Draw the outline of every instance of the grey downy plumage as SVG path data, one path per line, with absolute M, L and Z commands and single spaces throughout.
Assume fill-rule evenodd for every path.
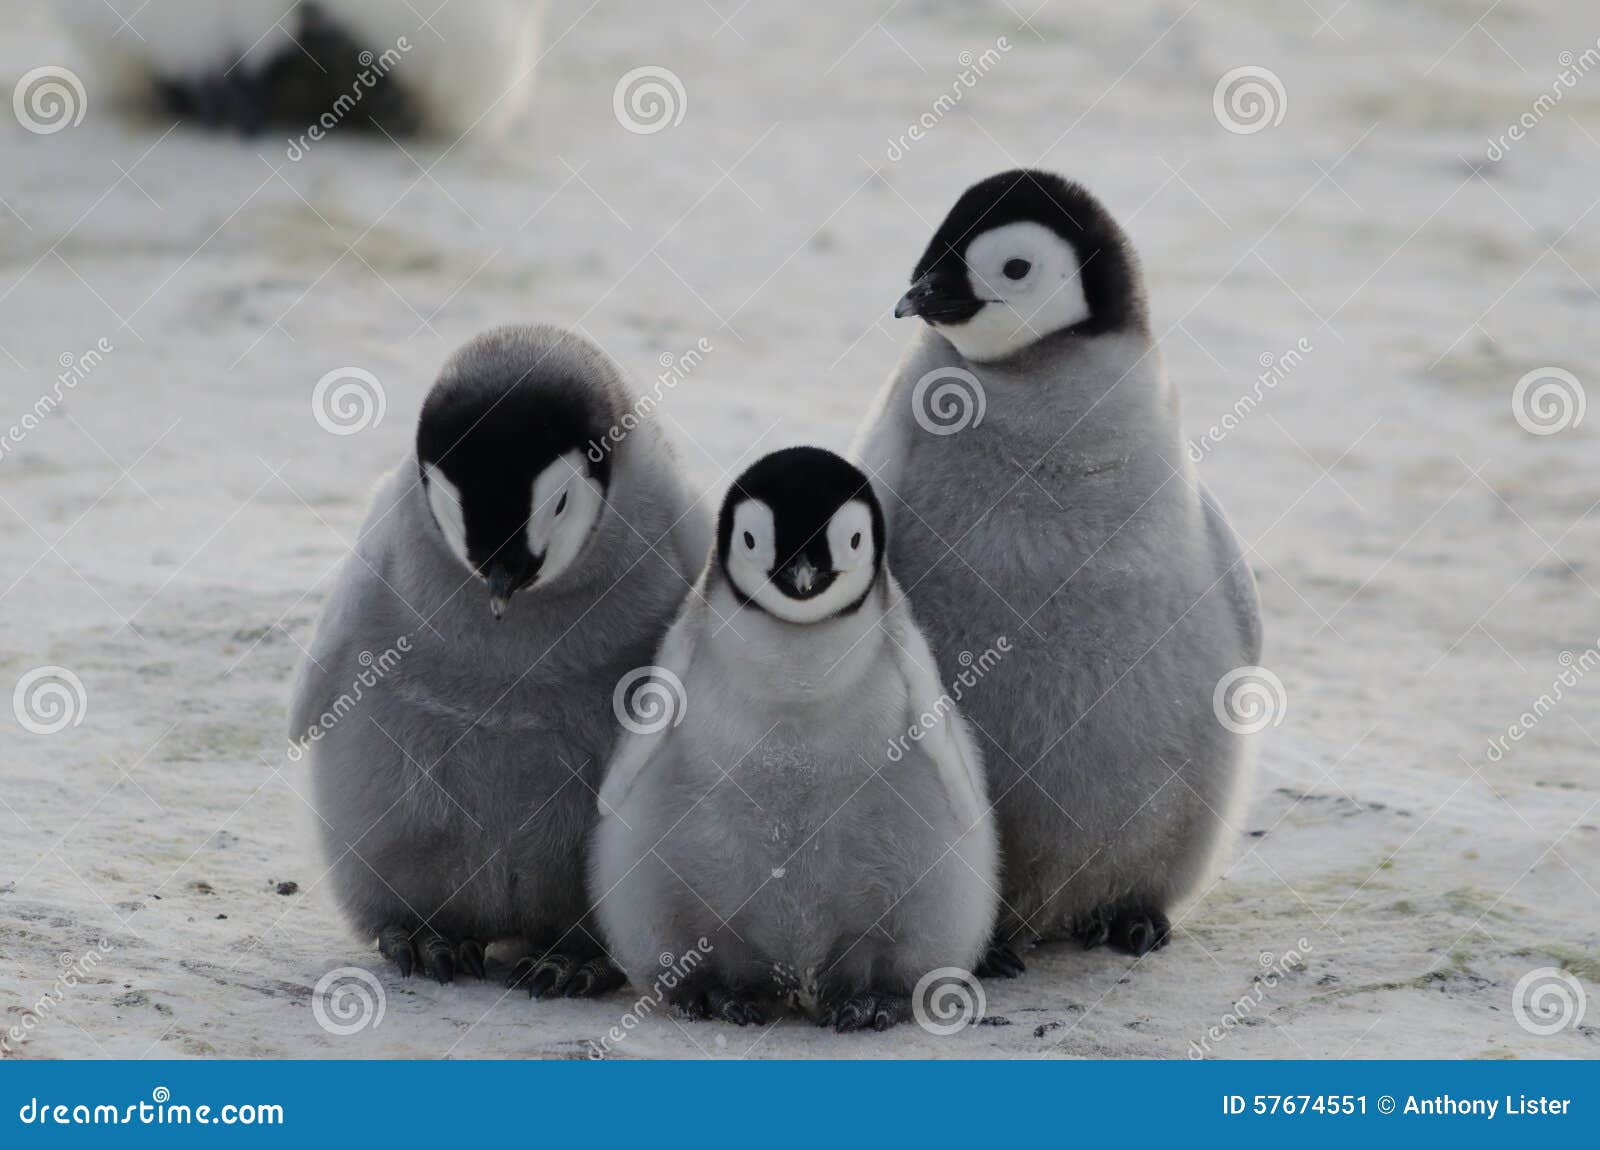
M 933 657 L 883 561 L 881 516 L 864 475 L 831 453 L 798 447 L 769 456 L 733 485 L 720 520 L 718 551 L 662 646 L 657 685 L 678 697 L 622 743 L 607 772 L 591 867 L 597 912 L 613 951 L 639 989 L 659 995 L 692 1017 L 751 1023 L 788 1004 L 799 1004 L 836 1029 L 885 1028 L 904 1016 L 919 982 L 945 968 L 973 969 L 990 935 L 997 895 L 995 841 L 976 749 L 938 680 Z
M 353 554 L 340 567 L 294 689 L 289 733 L 311 756 L 314 796 L 335 895 L 356 933 L 379 943 L 407 974 L 416 961 L 443 982 L 460 966 L 482 976 L 484 945 L 520 939 L 533 950 L 518 970 L 533 993 L 594 993 L 619 981 L 588 918 L 582 869 L 600 775 L 617 730 L 611 695 L 622 676 L 649 661 L 705 557 L 708 524 L 679 477 L 673 455 L 652 421 L 641 421 L 618 442 L 608 437 L 637 398 L 612 360 L 581 337 L 553 327 L 507 327 L 478 336 L 450 359 L 423 408 L 415 450 L 381 483 Z
M 1258 663 L 1261 639 L 1257 593 L 1241 545 L 1188 459 L 1180 432 L 1177 398 L 1152 339 L 1137 258 L 1110 213 L 1082 188 L 1043 172 L 1008 172 L 977 184 L 961 198 L 930 244 L 896 313 L 926 320 L 881 394 L 854 451 L 874 479 L 891 523 L 891 562 L 948 676 L 961 656 L 1008 636 L 1014 649 L 962 701 L 984 756 L 1001 835 L 1004 902 L 987 972 L 1011 975 L 1023 969 L 1019 952 L 1037 940 L 1069 936 L 1143 953 L 1167 942 L 1170 910 L 1202 883 L 1243 789 L 1245 741 L 1214 714 L 1213 691 L 1230 670 Z

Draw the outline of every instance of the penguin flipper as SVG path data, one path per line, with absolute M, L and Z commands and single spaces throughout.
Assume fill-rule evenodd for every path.
M 899 668 L 908 693 L 908 725 L 928 730 L 920 745 L 937 765 L 941 782 L 959 820 L 969 827 L 983 818 L 987 808 L 980 753 L 953 701 L 941 685 L 937 662 L 924 635 L 916 624 L 902 591 L 890 576 L 888 593 L 896 599 L 885 620 L 898 651 Z M 933 718 L 933 726 L 926 729 L 924 719 Z
M 393 536 L 403 516 L 395 514 L 416 489 L 414 463 L 394 469 L 379 482 L 353 552 L 346 556 L 333 575 L 332 589 L 321 610 L 310 642 L 305 647 L 290 696 L 288 736 L 292 744 L 307 741 L 322 715 L 348 710 L 362 672 L 386 672 L 391 652 L 403 656 L 413 649 L 413 631 L 410 621 L 419 617 L 395 588 L 405 582 L 391 561 Z
M 623 807 L 643 771 L 668 745 L 681 714 L 672 721 L 644 730 L 628 730 L 621 737 L 607 767 L 597 800 L 601 818 L 611 817 Z M 672 706 L 687 707 L 687 701 L 678 699 L 693 660 L 696 638 L 704 626 L 705 604 L 705 579 L 703 575 L 680 610 L 680 614 L 666 634 L 657 653 L 654 669 L 658 677 L 667 679 L 670 689 L 675 678 Z
M 368 582 L 353 555 L 342 565 L 335 589 L 319 617 L 313 637 L 305 650 L 296 674 L 290 700 L 288 737 L 292 743 L 301 743 L 309 737 L 318 719 L 334 707 L 340 694 L 349 690 L 355 658 L 350 640 L 353 633 L 360 634 L 360 603 L 364 596 L 363 584 Z
M 1222 568 L 1221 582 L 1235 611 L 1244 658 L 1251 664 L 1259 662 L 1262 648 L 1262 630 L 1259 592 L 1243 544 L 1209 489 L 1202 483 L 1199 490 L 1208 536 L 1214 552 L 1216 564 Z
M 695 583 L 707 566 L 711 550 L 711 528 L 708 517 L 701 505 L 702 501 L 691 494 L 685 482 L 675 470 L 671 477 L 677 488 L 676 505 L 684 509 L 668 531 L 679 562 L 679 570 L 690 583 Z
M 881 388 L 846 456 L 870 478 L 888 525 L 896 519 L 894 513 L 904 502 L 897 493 L 908 461 L 913 424 L 902 379 L 903 365 Z

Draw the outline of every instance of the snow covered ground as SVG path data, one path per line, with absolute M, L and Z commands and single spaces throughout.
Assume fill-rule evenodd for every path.
M 1163 350 L 1196 438 L 1218 425 L 1199 466 L 1250 544 L 1267 618 L 1267 665 L 1285 684 L 1282 724 L 1262 732 L 1255 792 L 1229 868 L 1182 917 L 1172 946 L 1142 960 L 1058 947 L 1035 953 L 1022 980 L 988 985 L 986 1023 L 940 1039 L 913 1027 L 840 1038 L 795 1021 L 755 1030 L 653 1017 L 614 1046 L 613 1056 L 1126 1057 L 1597 1057 L 1600 1049 L 1600 516 L 1595 478 L 1600 412 L 1550 435 L 1512 397 L 1527 372 L 1571 399 L 1600 384 L 1600 68 L 1588 72 L 1600 22 L 1584 0 L 1161 1 L 1149 4 L 840 0 L 808 4 L 555 0 L 533 111 L 507 141 L 397 145 L 336 135 L 292 162 L 278 136 L 245 142 L 117 116 L 88 74 L 82 123 L 39 136 L 0 116 L 0 426 L 18 420 L 71 369 L 65 400 L 0 457 L 0 688 L 54 665 L 82 681 L 76 724 L 48 735 L 0 722 L 0 1031 L 12 1056 L 582 1057 L 633 1001 L 532 1003 L 494 983 L 402 981 L 339 923 L 309 840 L 305 784 L 280 743 L 288 676 L 375 479 L 404 451 L 420 399 L 448 351 L 488 324 L 538 318 L 579 325 L 641 379 L 705 339 L 713 349 L 662 408 L 699 483 L 713 487 L 746 452 L 806 440 L 842 449 L 912 329 L 888 314 L 933 226 L 967 183 L 1006 166 L 1037 163 L 1088 182 L 1123 219 L 1143 255 Z M 317 380 L 346 366 L 372 372 L 386 395 L 383 419 L 357 434 L 329 435 L 310 408 Z M 0 80 L 79 59 L 40 5 L 4 4 Z M 642 64 L 670 68 L 684 88 L 681 123 L 636 135 L 612 114 L 617 79 Z M 386 1013 L 353 1036 L 318 1025 L 311 988 L 331 969 L 377 971 Z M 1588 1007 L 1550 1035 L 1517 1021 L 1518 980 L 1547 967 L 1570 972 Z M 1220 78 L 1240 66 L 1271 71 L 1261 129 L 1212 99 Z M 1293 349 L 1280 383 L 1257 388 L 1257 375 Z M 1526 115 L 1524 138 L 1490 146 Z

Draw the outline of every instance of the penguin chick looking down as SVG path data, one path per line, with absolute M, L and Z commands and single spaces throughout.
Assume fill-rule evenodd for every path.
M 755 1023 L 785 1002 L 798 1002 L 837 1030 L 884 1029 L 903 1017 L 919 979 L 941 967 L 973 968 L 992 928 L 997 887 L 994 833 L 975 749 L 936 673 L 933 657 L 886 565 L 882 511 L 865 475 L 830 452 L 799 446 L 765 457 L 734 483 L 721 509 L 714 559 L 662 645 L 654 672 L 677 693 L 676 713 L 625 737 L 607 771 L 591 867 L 597 912 L 613 954 L 639 987 L 659 982 L 664 955 L 700 954 L 687 978 L 665 990 L 667 999 L 691 1017 Z
M 538 995 L 598 993 L 620 980 L 588 919 L 582 867 L 601 773 L 616 736 L 611 696 L 620 678 L 649 660 L 705 556 L 709 535 L 654 422 L 641 422 L 595 464 L 584 449 L 617 423 L 636 400 L 615 364 L 585 339 L 553 327 L 506 327 L 479 336 L 454 355 L 423 405 L 414 450 L 382 484 L 354 550 L 339 571 L 295 687 L 289 733 L 309 751 L 315 804 L 337 899 L 359 936 L 378 941 L 405 974 L 418 964 L 444 982 L 460 967 L 482 976 L 485 945 L 516 939 L 533 950 L 517 972 Z
M 1048 172 L 1011 171 L 983 180 L 960 196 L 918 262 L 895 314 L 924 320 L 859 436 L 855 456 L 876 479 L 890 524 L 891 558 L 948 676 L 954 656 L 1005 630 L 1016 648 L 962 703 L 983 751 L 1004 857 L 1003 907 L 988 972 L 1018 974 L 1021 951 L 1037 940 L 1068 936 L 1141 954 L 1166 944 L 1170 909 L 1202 883 L 1244 786 L 1247 738 L 1221 725 L 1212 694 L 1229 671 L 1259 663 L 1261 636 L 1257 594 L 1242 546 L 1183 448 L 1177 399 L 1151 335 L 1135 250 L 1108 210 L 1085 189 Z

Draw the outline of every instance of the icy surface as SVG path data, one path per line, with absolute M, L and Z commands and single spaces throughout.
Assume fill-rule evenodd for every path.
M 118 116 L 87 74 L 84 122 L 45 136 L 0 119 L 0 425 L 31 411 L 66 357 L 112 347 L 57 408 L 0 459 L 0 687 L 45 664 L 70 668 L 87 691 L 81 723 L 49 736 L 0 723 L 0 1031 L 20 1025 L 66 965 L 101 955 L 12 1052 L 44 1056 L 582 1056 L 630 1007 L 631 992 L 594 1002 L 532 1003 L 494 983 L 403 981 L 339 923 L 310 839 L 305 780 L 282 753 L 287 680 L 373 483 L 405 448 L 420 399 L 448 351 L 488 324 L 539 319 L 580 325 L 641 379 L 704 339 L 714 348 L 661 407 L 697 482 L 711 489 L 748 453 L 805 440 L 842 449 L 912 329 L 888 315 L 933 225 L 968 182 L 1016 163 L 1039 163 L 1088 182 L 1126 223 L 1143 256 L 1162 348 L 1196 437 L 1252 389 L 1261 361 L 1306 341 L 1313 350 L 1200 464 L 1251 549 L 1268 621 L 1265 662 L 1286 686 L 1284 722 L 1260 735 L 1259 771 L 1229 869 L 1181 916 L 1171 947 L 1142 960 L 1059 947 L 1031 954 L 1025 978 L 987 985 L 987 1023 L 941 1039 L 914 1027 L 841 1038 L 796 1021 L 757 1030 L 652 1017 L 611 1049 L 614 1056 L 1184 1056 L 1216 1025 L 1218 1056 L 1593 1057 L 1600 1053 L 1600 683 L 1580 681 L 1496 761 L 1489 748 L 1600 636 L 1597 414 L 1557 435 L 1530 435 L 1512 415 L 1512 387 L 1530 370 L 1559 366 L 1596 390 L 1600 74 L 1585 75 L 1494 163 L 1484 153 L 1600 32 L 1587 3 L 1062 3 L 749 4 L 555 3 L 533 111 L 507 141 L 410 145 L 335 136 L 292 163 L 279 136 L 245 142 Z M 324 374 L 353 365 L 382 381 L 385 417 L 359 435 L 331 436 L 312 418 L 311 391 Z M 627 132 L 612 113 L 616 80 L 642 64 L 671 68 L 687 96 L 682 122 L 649 135 Z M 1541 967 L 1566 967 L 1590 998 L 1587 1021 L 1542 1038 L 1516 1023 L 1515 984 Z M 317 1024 L 311 989 L 331 969 L 376 970 L 387 1006 L 381 1023 L 344 1038 Z M 1283 122 L 1249 134 L 1224 131 L 1212 109 L 1217 79 L 1246 64 L 1271 69 L 1286 92 Z M 0 79 L 80 59 L 38 5 L 5 4 Z M 1005 37 L 1008 47 L 953 109 L 931 112 L 963 67 Z M 1292 949 L 1305 965 L 1260 991 L 1253 981 Z M 890 148 L 926 112 L 926 138 Z

